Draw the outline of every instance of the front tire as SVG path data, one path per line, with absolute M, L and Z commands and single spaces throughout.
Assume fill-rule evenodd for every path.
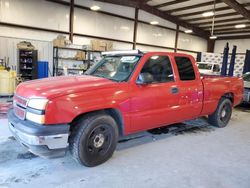
M 231 118 L 232 112 L 232 102 L 227 98 L 223 98 L 225 97 L 221 98 L 218 105 L 216 110 L 213 114 L 208 116 L 208 122 L 212 125 L 216 126 L 220 128 L 226 127 Z
M 112 155 L 116 147 L 117 142 L 118 138 L 118 130 L 117 125 L 115 121 L 111 116 L 105 114 L 95 113 L 97 114 L 88 115 L 79 120 L 74 127 L 71 135 L 69 141 L 69 148 L 70 152 L 75 160 L 81 164 L 89 167 L 93 167 L 103 163 L 107 161 Z

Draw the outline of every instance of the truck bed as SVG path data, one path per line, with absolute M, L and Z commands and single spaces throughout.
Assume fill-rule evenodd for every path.
M 204 89 L 204 103 L 203 105 L 204 107 L 202 111 L 202 114 L 210 114 L 214 112 L 221 97 L 225 94 L 232 95 L 233 99 L 232 104 L 233 102 L 233 107 L 239 104 L 242 100 L 243 96 L 243 89 L 242 91 L 243 86 L 243 82 L 242 78 L 236 77 L 219 76 L 215 75 L 206 75 L 201 77 Z

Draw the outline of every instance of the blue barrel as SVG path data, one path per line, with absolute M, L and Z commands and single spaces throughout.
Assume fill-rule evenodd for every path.
M 43 78 L 49 77 L 48 76 L 48 62 L 46 61 L 40 61 L 36 62 L 38 63 L 38 79 Z

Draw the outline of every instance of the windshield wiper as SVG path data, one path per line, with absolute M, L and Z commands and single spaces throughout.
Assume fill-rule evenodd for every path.
M 91 74 L 89 75 L 94 76 L 103 78 L 113 81 L 119 81 L 108 77 L 103 76 L 105 75 L 97 74 Z
M 106 78 L 109 79 L 103 75 L 99 74 L 92 74 L 90 75 L 103 78 Z

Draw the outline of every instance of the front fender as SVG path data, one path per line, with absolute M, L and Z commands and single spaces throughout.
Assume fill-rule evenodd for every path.
M 127 117 L 127 113 L 129 112 L 129 99 L 128 88 L 124 83 L 121 87 L 117 88 L 107 88 L 93 91 L 76 93 L 74 94 L 70 94 L 56 98 L 52 99 L 48 104 L 45 111 L 45 124 L 71 123 L 76 117 L 82 114 L 99 110 L 108 109 L 110 108 L 117 109 L 121 112 L 123 117 Z M 129 123 L 128 120 L 125 122 Z

